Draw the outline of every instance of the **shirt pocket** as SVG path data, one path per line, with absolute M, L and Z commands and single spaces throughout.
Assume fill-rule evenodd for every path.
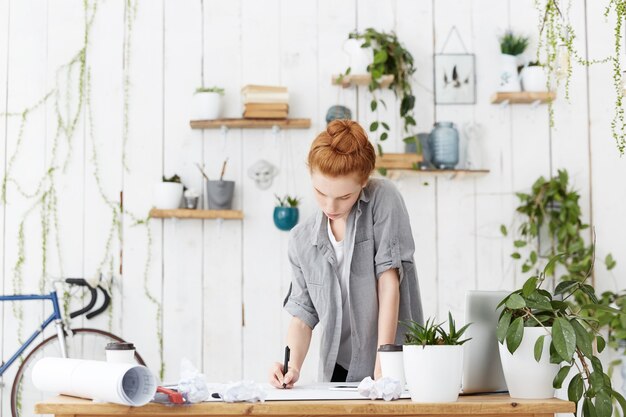
M 374 274 L 374 239 L 368 239 L 366 240 L 355 243 L 351 263 L 351 273 L 359 276 L 371 274 Z
M 324 285 L 325 278 L 324 277 L 325 271 L 315 270 L 314 270 L 310 273 L 305 275 L 305 282 L 306 282 L 308 286 L 315 287 L 319 287 Z

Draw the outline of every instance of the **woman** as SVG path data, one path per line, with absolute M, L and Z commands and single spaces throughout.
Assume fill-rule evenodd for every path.
M 275 363 L 270 372 L 270 381 L 273 386 L 291 388 L 299 380 L 301 367 L 309 347 L 313 328 L 321 323 L 320 381 L 359 381 L 367 376 L 381 377 L 377 346 L 390 343 L 402 343 L 404 332 L 398 321 L 411 319 L 422 323 L 422 310 L 416 273 L 413 260 L 414 246 L 407 210 L 401 195 L 390 181 L 369 178 L 375 166 L 376 153 L 359 123 L 347 120 L 334 120 L 313 142 L 307 159 L 315 195 L 320 211 L 307 221 L 292 230 L 289 245 L 289 258 L 295 274 L 283 307 L 293 316 L 289 326 L 287 340 L 291 353 L 287 374 L 283 375 L 281 363 Z

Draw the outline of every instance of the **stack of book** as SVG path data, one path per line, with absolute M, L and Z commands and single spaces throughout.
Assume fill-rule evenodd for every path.
M 242 88 L 242 99 L 244 107 L 243 114 L 243 118 L 280 119 L 284 119 L 288 117 L 288 91 L 286 87 L 274 86 L 247 85 Z

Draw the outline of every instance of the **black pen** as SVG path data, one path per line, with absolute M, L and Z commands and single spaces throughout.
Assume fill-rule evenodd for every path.
M 290 357 L 290 350 L 289 346 L 286 346 L 285 349 L 284 361 L 283 368 L 283 377 L 285 376 L 288 371 L 288 364 Z M 283 388 L 286 388 L 286 383 L 283 383 Z

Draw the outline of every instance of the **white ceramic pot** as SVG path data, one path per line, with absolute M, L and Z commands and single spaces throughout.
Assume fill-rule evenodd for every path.
M 162 182 L 154 185 L 153 192 L 153 206 L 159 209 L 174 209 L 179 208 L 183 193 L 183 185 L 179 183 L 167 182 Z
M 547 77 L 545 72 L 544 67 L 538 66 L 527 66 L 522 69 L 521 74 L 521 78 L 522 86 L 524 91 L 533 92 L 542 92 L 547 91 L 546 85 L 547 81 Z
M 504 54 L 500 54 L 500 77 L 498 91 L 501 92 L 517 92 L 521 91 L 521 87 L 520 80 L 517 69 L 517 57 L 512 55 Z
M 427 403 L 455 402 L 458 398 L 461 387 L 463 364 L 463 346 L 429 346 L 403 345 L 403 357 L 405 376 L 412 401 Z
M 367 66 L 372 63 L 373 59 L 371 48 L 361 48 L 362 41 L 354 39 L 349 39 L 344 42 L 343 48 L 344 52 L 349 56 L 349 66 L 351 69 L 351 74 L 367 74 Z
M 208 120 L 217 119 L 220 117 L 221 107 L 221 94 L 214 92 L 203 92 L 199 93 L 194 93 L 192 100 L 192 111 L 191 120 Z
M 500 354 L 503 370 L 508 389 L 511 397 L 525 399 L 542 399 L 553 398 L 555 393 L 553 386 L 553 381 L 560 368 L 559 364 L 551 364 L 549 348 L 552 339 L 542 327 L 525 327 L 523 337 L 520 345 L 513 355 L 504 344 L 499 344 Z M 545 335 L 541 358 L 538 363 L 534 357 L 534 345 L 540 335 Z

